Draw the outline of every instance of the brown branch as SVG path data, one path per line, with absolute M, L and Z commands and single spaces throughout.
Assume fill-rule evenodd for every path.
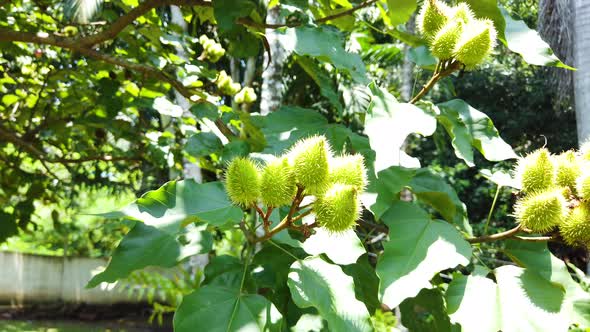
M 544 242 L 556 240 L 559 238 L 556 236 L 545 236 L 533 237 L 517 236 L 512 237 L 517 240 L 531 242 Z
M 424 85 L 420 92 L 409 101 L 409 103 L 414 104 L 418 101 L 431 90 L 438 81 L 443 78 L 448 76 L 461 67 L 461 63 L 455 61 L 451 63 L 445 68 L 440 71 L 441 67 L 437 64 L 437 69 L 434 73 L 430 80 Z
M 519 225 L 507 231 L 506 231 L 490 235 L 488 235 L 472 238 L 466 238 L 467 242 L 472 243 L 476 243 L 491 242 L 505 239 L 513 237 L 520 231 L 521 231 L 521 226 Z
M 304 23 L 300 22 L 293 22 L 281 24 L 275 24 L 259 23 L 252 20 L 246 17 L 236 19 L 236 23 L 252 27 L 259 29 L 276 29 L 286 27 L 295 27 L 300 26 Z M 324 23 L 345 16 L 349 15 L 378 1 L 376 0 L 367 0 L 360 3 L 360 4 L 349 9 L 338 13 L 320 18 L 313 21 L 316 23 Z
M 293 201 L 290 208 L 289 214 L 276 226 L 271 230 L 260 237 L 256 238 L 253 242 L 261 242 L 269 239 L 276 234 L 283 230 L 292 226 L 293 222 L 293 216 L 300 204 L 304 197 L 305 197 L 304 192 L 304 187 L 298 186 L 297 192 Z

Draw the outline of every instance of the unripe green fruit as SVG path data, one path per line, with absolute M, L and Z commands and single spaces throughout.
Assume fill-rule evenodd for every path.
M 523 226 L 535 232 L 543 233 L 550 230 L 564 220 L 568 212 L 566 201 L 562 194 L 561 190 L 553 190 L 533 194 L 526 196 L 518 201 L 515 206 L 515 216 L 517 221 Z
M 467 3 L 463 2 L 462 2 L 457 5 L 458 6 L 451 7 L 447 13 L 447 14 L 451 20 L 459 20 L 463 22 L 464 23 L 469 23 L 476 18 L 473 12 Z
M 231 201 L 235 204 L 245 206 L 249 206 L 256 203 L 261 194 L 261 180 L 258 167 L 254 163 L 253 161 L 247 158 L 235 158 L 230 163 L 226 172 L 226 190 Z
M 495 45 L 497 32 L 491 20 L 482 20 L 476 19 L 465 25 L 461 37 L 457 43 L 455 49 L 455 58 L 462 63 L 469 69 L 473 68 L 483 62 L 486 57 L 490 55 Z
M 576 187 L 578 196 L 583 200 L 588 201 L 590 201 L 590 170 L 587 169 L 583 171 L 583 173 L 578 177 L 577 181 L 577 185 Z
M 203 45 L 209 40 L 211 40 L 207 37 L 209 36 L 202 34 L 199 38 L 199 42 L 202 46 Z
M 555 175 L 553 162 L 549 151 L 543 148 L 538 150 L 519 160 L 517 168 L 517 178 L 520 178 L 522 189 L 525 193 L 529 193 L 548 189 L 555 185 Z
M 566 243 L 571 246 L 583 246 L 590 247 L 590 208 L 587 204 L 583 204 L 572 209 L 570 213 L 563 223 L 560 226 L 560 234 Z
M 434 38 L 431 48 L 432 54 L 441 60 L 446 60 L 451 59 L 454 55 L 456 45 L 460 38 L 463 32 L 464 27 L 464 23 L 460 20 L 454 20 L 450 21 L 442 28 L 441 28 Z
M 225 89 L 225 93 L 230 96 L 232 96 L 239 92 L 241 88 L 241 87 L 240 83 L 234 82 L 233 82 Z
M 234 98 L 234 100 L 238 103 L 252 103 L 257 100 L 257 97 L 255 92 L 253 88 L 249 87 L 245 87 L 237 93 Z
M 330 167 L 329 178 L 329 183 L 339 183 L 353 186 L 359 191 L 365 190 L 366 182 L 366 170 L 363 156 L 359 154 L 347 155 L 333 158 L 329 163 Z
M 232 83 L 231 76 L 230 78 L 224 70 L 223 70 L 219 72 L 216 80 L 216 84 L 219 90 L 222 90 Z
M 263 204 L 267 206 L 276 207 L 287 205 L 291 203 L 296 192 L 295 178 L 287 159 L 283 158 L 284 159 L 277 159 L 267 163 L 262 173 L 261 180 L 261 199 Z
M 447 15 L 450 9 L 445 3 L 437 0 L 426 0 L 423 5 L 416 19 L 418 29 L 421 34 L 428 39 L 432 39 L 443 26 L 447 23 L 448 19 Z
M 321 194 L 327 189 L 329 172 L 329 166 L 328 161 L 331 157 L 331 149 L 329 144 L 324 136 L 314 136 L 298 141 L 291 149 L 288 154 L 289 161 L 296 177 L 297 183 L 305 188 L 306 193 L 311 194 Z
M 576 189 L 576 179 L 581 175 L 581 169 L 574 151 L 568 151 L 563 153 L 555 158 L 555 167 L 556 171 L 555 180 L 557 185 L 561 187 L 566 187 L 573 191 Z
M 324 195 L 318 197 L 313 206 L 313 210 L 316 215 L 316 222 L 322 227 L 333 233 L 343 232 L 353 228 L 358 217 L 359 219 L 360 209 L 357 189 L 353 186 L 341 184 L 338 183 L 331 186 Z

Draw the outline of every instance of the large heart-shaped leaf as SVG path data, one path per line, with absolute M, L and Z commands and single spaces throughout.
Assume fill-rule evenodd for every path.
M 365 120 L 365 131 L 368 135 L 371 147 L 376 152 L 375 171 L 377 172 L 391 166 L 404 166 L 419 167 L 419 162 L 401 150 L 402 146 L 408 135 L 416 133 L 426 136 L 432 135 L 436 129 L 436 120 L 433 114 L 429 113 L 414 105 L 407 103 L 400 103 L 386 90 L 375 85 L 375 82 L 369 85 L 372 94 L 372 98 L 367 113 Z
M 103 282 L 113 282 L 126 277 L 133 271 L 149 266 L 173 267 L 185 258 L 196 254 L 209 252 L 212 247 L 213 239 L 211 233 L 202 226 L 198 227 L 190 226 L 186 233 L 176 235 L 160 230 L 156 227 L 139 222 L 136 222 L 133 228 L 122 240 L 114 252 L 106 269 L 92 278 L 86 287 L 94 287 Z
M 564 289 L 548 281 L 533 271 L 513 266 L 503 266 L 494 271 L 497 284 L 483 276 L 478 275 L 466 276 L 460 276 L 454 279 L 447 291 L 447 297 L 448 311 L 452 320 L 462 325 L 463 331 L 473 331 L 494 332 L 499 330 L 507 332 L 526 331 L 566 331 L 570 323 L 568 318 L 567 309 L 564 305 Z
M 322 318 L 326 320 L 331 331 L 371 331 L 369 320 L 369 314 L 364 304 L 356 299 L 355 295 L 353 279 L 344 273 L 339 266 L 330 264 L 317 257 L 309 257 L 303 260 L 296 261 L 291 267 L 288 283 L 294 301 L 297 306 L 302 308 L 313 307 L 317 309 Z
M 464 160 L 470 166 L 474 166 L 473 148 L 477 148 L 487 160 L 494 161 L 498 161 L 518 158 L 512 148 L 500 137 L 498 132 L 490 118 L 483 113 L 475 109 L 464 101 L 459 99 L 455 99 L 438 105 L 440 111 L 440 115 L 436 117 L 445 128 L 452 140 L 452 144 L 458 157 Z
M 192 332 L 197 331 L 220 332 L 243 331 L 279 331 L 282 318 L 280 314 L 273 304 L 263 297 L 256 294 L 243 294 L 239 289 L 215 285 L 207 285 L 184 297 L 174 316 L 174 332 Z
M 467 265 L 471 256 L 471 247 L 454 227 L 446 222 L 438 220 L 432 220 L 426 212 L 413 204 L 405 202 L 397 202 L 392 205 L 382 218 L 389 227 L 390 231 L 390 240 L 384 244 L 384 252 L 379 258 L 376 270 L 381 280 L 380 293 L 382 302 L 393 308 L 407 298 L 416 296 L 422 288 L 431 288 L 430 280 L 437 272 L 460 265 Z
M 322 228 L 317 228 L 316 233 L 303 242 L 302 247 L 309 255 L 319 255 L 323 253 L 327 255 L 335 264 L 354 264 L 360 256 L 366 252 L 366 251 L 354 230 L 350 230 L 340 233 L 332 233 Z

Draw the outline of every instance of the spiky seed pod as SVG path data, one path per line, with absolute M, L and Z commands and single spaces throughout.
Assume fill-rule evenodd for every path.
M 572 209 L 567 217 L 559 227 L 561 236 L 569 246 L 583 246 L 590 247 L 590 207 L 586 204 L 582 204 Z
M 356 221 L 359 217 L 360 209 L 357 189 L 354 186 L 337 183 L 329 188 L 324 195 L 318 197 L 313 206 L 314 213 L 316 214 L 316 222 L 329 231 L 335 233 L 343 232 L 354 227 Z
M 426 0 L 423 5 L 416 19 L 418 31 L 427 39 L 432 39 L 442 27 L 449 21 L 447 16 L 450 10 L 450 8 L 443 2 L 436 0 Z
M 229 197 L 232 202 L 237 205 L 248 206 L 254 203 L 256 203 L 261 193 L 261 180 L 258 167 L 253 161 L 248 158 L 234 158 L 229 164 L 226 173 L 226 188 Z
M 363 191 L 366 185 L 366 170 L 363 156 L 359 154 L 355 154 L 353 155 L 345 155 L 333 158 L 329 163 L 330 168 L 329 175 L 329 183 L 340 183 L 354 186 L 359 191 Z
M 578 196 L 583 200 L 588 201 L 590 201 L 590 170 L 584 170 L 577 180 L 577 185 L 576 187 Z
M 475 19 L 465 25 L 461 36 L 455 47 L 454 53 L 457 60 L 466 65 L 466 69 L 471 69 L 482 63 L 491 53 L 495 46 L 497 33 L 492 21 L 487 19 L 483 20 Z
M 463 2 L 461 2 L 456 6 L 452 7 L 448 10 L 447 14 L 450 20 L 459 20 L 463 22 L 464 23 L 469 23 L 475 19 L 475 16 L 473 12 L 467 3 Z
M 523 226 L 535 232 L 543 233 L 550 230 L 561 223 L 566 217 L 568 212 L 567 203 L 560 189 L 531 194 L 520 199 L 515 206 L 515 216 L 517 221 Z
M 328 161 L 331 157 L 331 149 L 329 144 L 324 136 L 314 136 L 298 141 L 291 149 L 288 154 L 289 162 L 296 177 L 297 183 L 305 188 L 306 193 L 315 195 L 323 193 L 327 188 L 328 183 L 329 167 Z
M 576 189 L 576 179 L 581 175 L 581 169 L 575 153 L 574 151 L 568 151 L 561 154 L 555 158 L 555 181 L 558 186 L 562 187 L 566 187 L 573 191 Z
M 267 163 L 262 172 L 261 181 L 261 200 L 264 205 L 273 207 L 277 207 L 290 204 L 295 196 L 296 191 L 295 178 L 287 159 L 284 158 L 280 159 L 276 159 Z
M 519 160 L 516 171 L 516 177 L 520 180 L 523 192 L 528 193 L 545 190 L 551 187 L 555 184 L 555 175 L 553 162 L 550 154 L 548 150 L 543 148 L 536 151 Z
M 460 20 L 450 20 L 446 25 L 441 28 L 434 38 L 431 46 L 431 50 L 432 54 L 441 60 L 446 60 L 451 59 L 454 55 L 455 47 L 461 36 L 463 32 L 464 27 L 464 23 Z

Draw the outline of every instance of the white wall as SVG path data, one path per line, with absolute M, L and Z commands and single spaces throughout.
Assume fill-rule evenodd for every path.
M 137 302 L 137 296 L 128 297 L 127 292 L 116 289 L 112 286 L 108 287 L 104 284 L 92 289 L 85 289 L 86 284 L 98 270 L 106 265 L 107 261 L 103 259 L 83 258 L 69 258 L 46 256 L 9 252 L 0 252 L 0 304 L 11 304 L 16 305 L 32 303 L 64 301 L 74 303 L 108 304 L 120 302 Z

